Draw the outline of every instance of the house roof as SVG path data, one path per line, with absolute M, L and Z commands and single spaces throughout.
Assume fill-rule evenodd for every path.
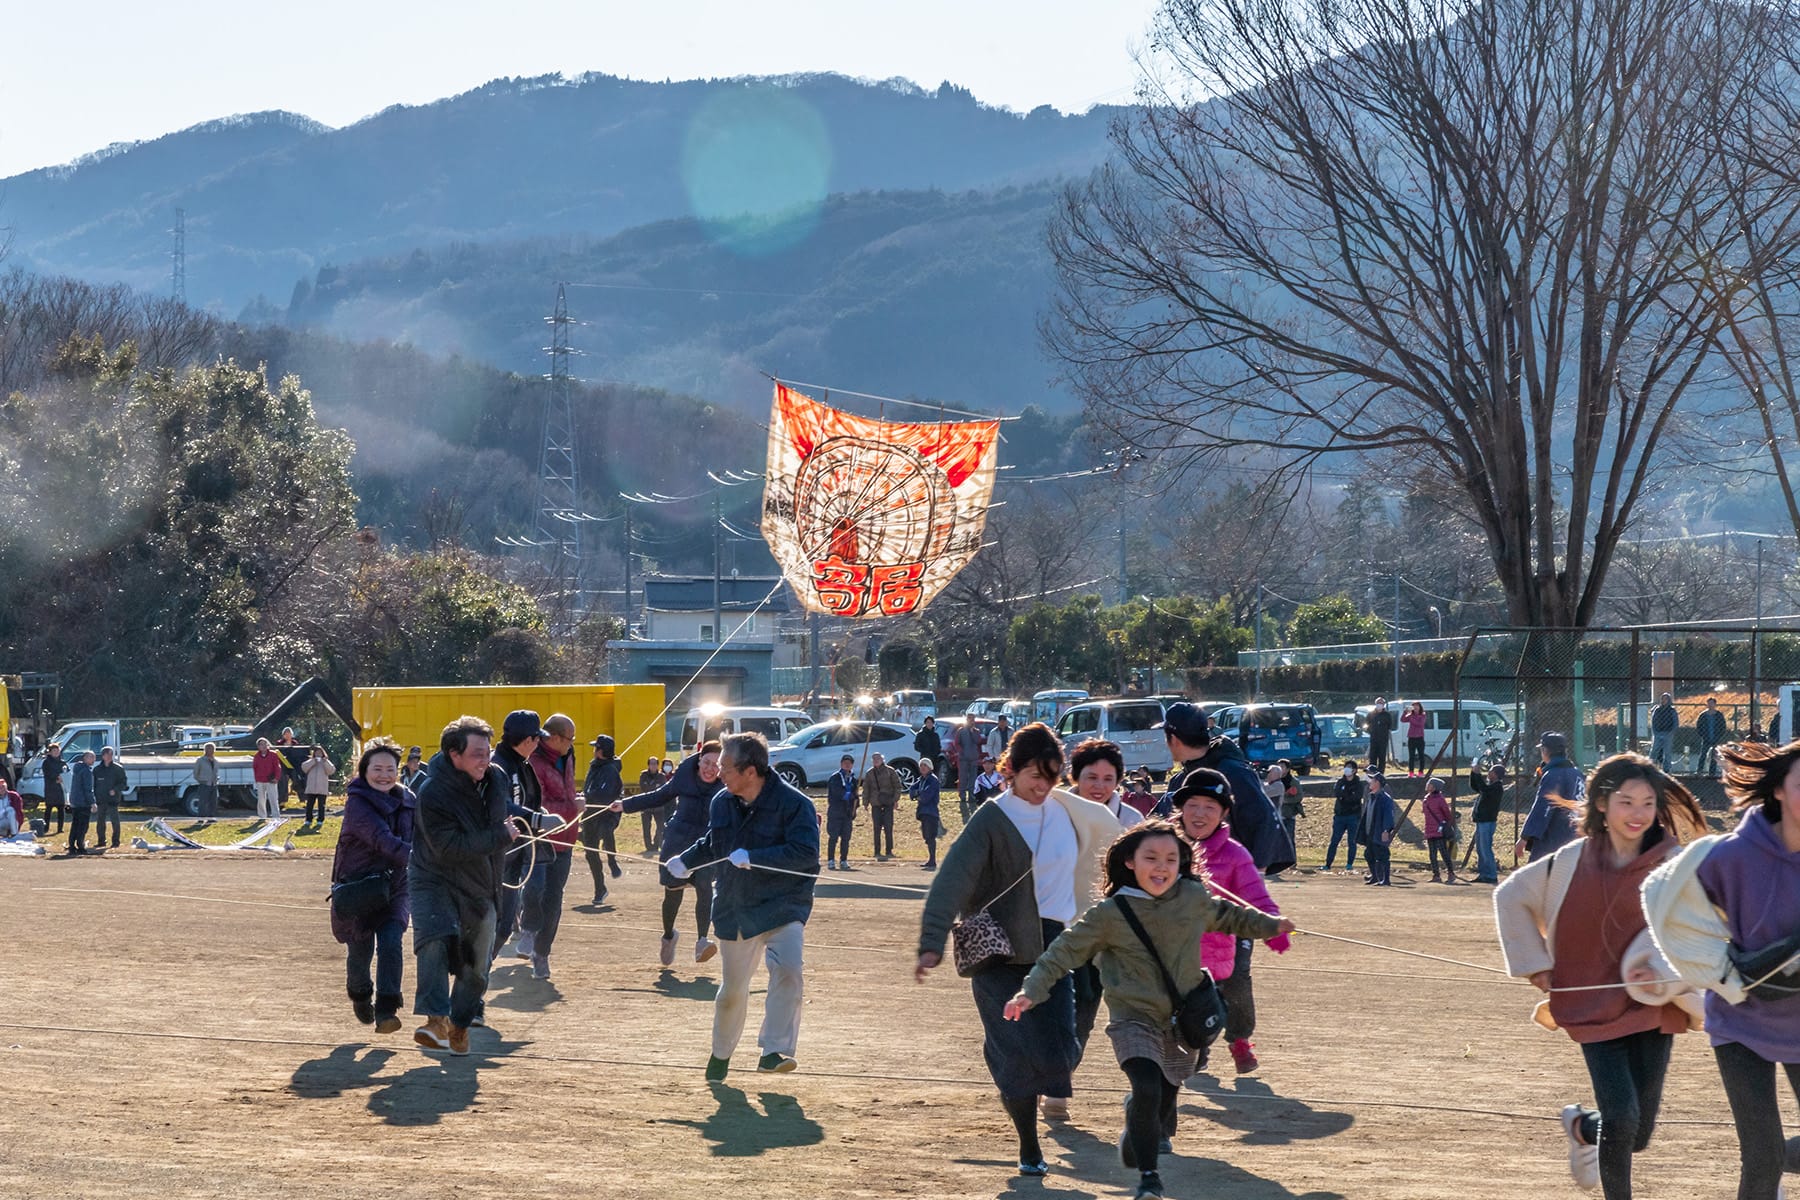
M 791 597 L 784 579 L 778 576 L 740 576 L 719 579 L 718 586 L 720 608 L 727 612 L 747 612 L 758 609 L 770 613 L 791 612 Z M 710 612 L 714 607 L 714 582 L 711 576 L 683 577 L 652 577 L 644 581 L 644 607 L 650 611 L 673 612 Z M 775 595 L 770 597 L 771 589 L 775 589 Z

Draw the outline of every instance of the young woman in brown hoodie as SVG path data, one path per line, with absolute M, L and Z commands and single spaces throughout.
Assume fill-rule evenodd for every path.
M 1680 841 L 1705 831 L 1705 820 L 1692 794 L 1643 755 L 1627 753 L 1604 759 L 1587 778 L 1577 838 L 1562 849 L 1515 872 L 1495 892 L 1496 920 L 1509 973 L 1528 979 L 1549 997 L 1536 1014 L 1540 1023 L 1563 1030 L 1581 1047 L 1593 1085 L 1598 1111 L 1571 1103 L 1562 1110 L 1571 1173 L 1579 1186 L 1602 1189 L 1605 1200 L 1630 1200 L 1632 1155 L 1648 1146 L 1657 1116 L 1674 1034 L 1690 1029 L 1698 999 L 1683 985 L 1669 982 L 1675 974 L 1650 940 L 1639 893 L 1646 875 L 1680 849 Z M 1572 919 L 1558 922 L 1565 909 Z

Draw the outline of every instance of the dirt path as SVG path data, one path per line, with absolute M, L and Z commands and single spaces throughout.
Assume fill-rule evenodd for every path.
M 534 983 L 521 965 L 501 965 L 489 996 L 493 1031 L 476 1030 L 469 1059 L 424 1056 L 404 1032 L 384 1039 L 352 1021 L 322 906 L 327 859 L 124 855 L 73 861 L 0 860 L 0 902 L 23 937 L 0 947 L 0 1111 L 7 1149 L 0 1196 L 149 1197 L 650 1197 L 997 1196 L 1108 1197 L 1130 1194 L 1114 1150 L 1123 1080 L 1102 1040 L 1078 1075 L 1074 1121 L 1045 1137 L 1053 1174 L 1041 1182 L 1014 1178 L 1010 1136 L 981 1063 L 979 1029 L 966 986 L 946 968 L 924 988 L 909 979 L 918 900 L 868 882 L 921 883 L 917 866 L 865 864 L 856 874 L 825 876 L 807 939 L 807 997 L 797 1073 L 774 1078 L 739 1071 L 716 1093 L 702 1082 L 717 963 L 694 967 L 688 922 L 674 971 L 656 965 L 658 891 L 648 867 L 630 868 L 609 910 L 567 914 L 549 983 Z M 1312 938 L 1284 958 L 1258 953 L 1259 1073 L 1187 1093 L 1166 1180 L 1175 1198 L 1421 1200 L 1574 1196 L 1555 1113 L 1567 1100 L 1590 1099 L 1578 1053 L 1566 1039 L 1529 1025 L 1530 992 L 1471 972 Z M 1488 888 L 1401 885 L 1378 894 L 1353 879 L 1308 875 L 1275 891 L 1301 925 L 1496 964 Z M 1677 1045 L 1661 1132 L 1640 1161 L 1641 1196 L 1703 1198 L 1735 1195 L 1735 1143 L 1704 1039 L 1688 1036 Z M 751 1065 L 760 991 L 739 1062 Z

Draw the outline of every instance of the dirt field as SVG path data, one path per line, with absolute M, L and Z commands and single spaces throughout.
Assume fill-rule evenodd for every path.
M 1114 1150 L 1123 1080 L 1103 1039 L 1078 1074 L 1073 1123 L 1046 1129 L 1047 1180 L 1015 1179 L 1012 1140 L 981 1063 L 979 1028 L 965 984 L 944 968 L 923 988 L 910 981 L 918 899 L 868 883 L 921 884 L 917 865 L 863 863 L 853 875 L 825 874 L 808 934 L 807 998 L 797 1074 L 761 1077 L 742 1069 L 714 1090 L 702 1082 L 717 962 L 695 968 L 687 922 L 675 970 L 657 967 L 657 891 L 650 867 L 630 865 L 607 910 L 576 909 L 564 919 L 551 983 L 533 983 L 523 965 L 501 965 L 488 995 L 493 1031 L 476 1030 L 468 1059 L 423 1055 L 405 1032 L 382 1039 L 351 1019 L 323 907 L 327 857 L 202 857 L 193 852 L 50 861 L 0 858 L 0 899 L 16 937 L 0 949 L 0 1125 L 7 1151 L 0 1196 L 117 1197 L 657 1197 L 714 1193 L 734 1197 L 1107 1197 L 1131 1194 Z M 1532 993 L 1491 975 L 1303 937 L 1289 956 L 1257 955 L 1260 1072 L 1245 1078 L 1226 1072 L 1185 1096 L 1175 1155 L 1163 1164 L 1171 1197 L 1396 1200 L 1574 1195 L 1555 1113 L 1565 1101 L 1590 1099 L 1578 1051 L 1527 1022 Z M 1359 879 L 1309 874 L 1276 887 L 1277 899 L 1302 926 L 1497 965 L 1487 887 L 1437 887 L 1399 870 L 1393 890 L 1364 889 Z M 1639 1162 L 1640 1196 L 1698 1198 L 1735 1195 L 1735 1143 L 1704 1039 L 1688 1036 L 1677 1047 L 1661 1132 Z M 737 1065 L 752 1068 L 760 991 Z M 569 896 L 584 899 L 585 868 L 578 861 Z

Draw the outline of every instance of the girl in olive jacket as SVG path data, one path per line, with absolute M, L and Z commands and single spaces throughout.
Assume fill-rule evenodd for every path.
M 1205 975 L 1195 945 L 1196 934 L 1212 930 L 1263 941 L 1294 930 L 1292 921 L 1215 899 L 1202 882 L 1190 878 L 1192 851 L 1170 822 L 1153 819 L 1137 825 L 1114 842 L 1105 855 L 1106 898 L 1091 908 L 1047 947 L 1006 1009 L 1009 1021 L 1048 999 L 1056 981 L 1091 960 L 1096 961 L 1111 1021 L 1106 1029 L 1132 1090 L 1118 1144 L 1123 1165 L 1140 1170 L 1137 1200 L 1163 1196 L 1157 1160 L 1162 1132 L 1171 1127 L 1182 1081 L 1193 1073 L 1198 1049 L 1179 1046 L 1172 1028 L 1174 1006 L 1161 972 L 1166 969 L 1182 996 L 1201 984 Z M 1127 904 L 1157 949 L 1154 959 L 1132 928 L 1123 910 Z

